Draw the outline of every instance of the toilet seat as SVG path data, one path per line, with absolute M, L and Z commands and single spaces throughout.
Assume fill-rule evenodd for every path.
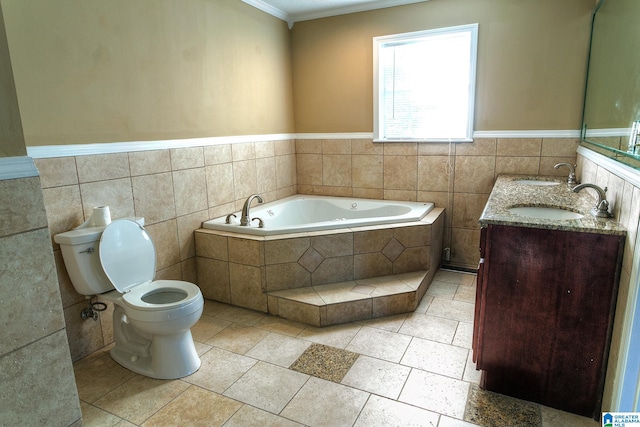
M 188 282 L 173 280 L 160 280 L 146 283 L 138 286 L 121 296 L 125 303 L 139 310 L 147 311 L 162 310 L 168 310 L 177 308 L 181 309 L 190 304 L 196 301 L 201 293 L 200 289 L 192 283 Z M 180 293 L 182 298 L 168 302 L 154 302 L 152 296 L 163 296 L 159 294 L 166 294 L 169 293 Z
M 203 298 L 200 290 L 194 283 L 174 280 L 165 280 L 151 281 L 155 275 L 156 260 L 155 247 L 149 235 L 143 227 L 136 222 L 125 219 L 114 221 L 105 228 L 102 234 L 99 245 L 99 256 L 102 267 L 107 277 L 121 295 L 124 303 L 134 310 L 128 313 L 133 320 L 137 317 L 135 312 L 140 312 L 140 320 L 152 320 L 149 312 L 156 311 L 160 317 L 156 320 L 167 320 L 184 316 L 190 314 L 189 305 L 199 306 Z

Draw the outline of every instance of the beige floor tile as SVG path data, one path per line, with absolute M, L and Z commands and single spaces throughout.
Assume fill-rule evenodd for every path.
M 259 323 L 267 314 L 239 307 L 235 307 L 229 305 L 216 316 L 229 321 L 246 325 L 253 326 Z
M 339 325 L 324 327 L 308 327 L 303 330 L 298 337 L 310 341 L 330 346 L 344 349 L 349 343 L 361 328 L 361 326 L 356 324 L 343 324 Z
M 459 285 L 451 282 L 437 281 L 433 280 L 426 292 L 426 294 L 431 296 L 446 299 L 453 299 L 456 294 L 458 290 Z
M 229 308 L 229 305 L 215 301 L 207 299 L 206 298 L 203 310 L 203 315 L 216 316 L 228 308 Z
M 467 286 L 461 285 L 463 286 L 459 286 L 454 297 L 454 300 L 461 301 L 469 303 L 475 303 L 475 297 L 476 293 L 475 290 L 475 286 Z
M 346 350 L 393 362 L 399 362 L 408 346 L 411 341 L 411 337 L 374 328 L 364 326 L 358 332 L 351 342 L 347 345 Z
M 442 299 L 438 298 L 434 298 L 426 313 L 430 315 L 441 317 L 453 320 L 468 322 L 473 322 L 474 312 L 474 304 L 460 301 Z
M 551 408 L 545 406 L 541 406 L 542 422 L 543 427 L 553 427 L 557 426 L 570 427 L 596 427 L 601 425 L 599 422 L 589 418 L 561 411 Z
M 408 315 L 399 332 L 407 335 L 431 340 L 449 344 L 454 340 L 457 329 L 460 322 L 430 315 L 417 313 L 413 313 Z
M 433 280 L 437 281 L 441 281 L 455 283 L 457 284 L 470 286 L 475 284 L 476 276 L 475 274 L 471 274 L 446 270 L 439 270 L 435 275 Z
M 307 375 L 293 371 L 264 362 L 258 362 L 256 365 L 225 391 L 224 395 L 253 406 L 275 414 L 279 414 L 287 404 L 301 388 L 310 377 Z
M 382 317 L 358 321 L 357 323 L 371 327 L 384 330 L 391 332 L 398 332 L 403 324 L 408 315 L 404 313 L 402 314 Z
M 135 424 L 140 424 L 146 420 L 165 405 L 185 390 L 189 385 L 185 382 L 178 380 L 169 381 L 165 380 L 159 380 L 137 375 L 135 377 L 110 392 L 95 402 L 96 406 L 117 416 L 127 420 Z
M 223 426 L 228 427 L 244 427 L 249 426 L 272 427 L 302 427 L 302 424 L 295 422 L 248 405 L 245 405 Z
M 231 322 L 226 320 L 205 315 L 202 315 L 198 322 L 191 328 L 191 331 L 194 341 L 203 343 L 212 338 L 216 334 L 231 324 Z
M 463 380 L 467 382 L 476 384 L 480 384 L 481 377 L 482 371 L 476 369 L 476 365 L 473 361 L 473 352 L 470 350 L 467 359 L 463 376 Z
M 269 334 L 269 331 L 260 328 L 234 323 L 209 339 L 206 343 L 207 344 L 240 354 L 244 354 L 256 345 L 262 339 Z
M 368 427 L 372 426 L 383 427 L 413 426 L 418 427 L 437 427 L 439 419 L 439 414 L 432 412 L 403 403 L 388 399 L 378 396 L 372 395 L 367 402 L 353 427 Z
M 445 416 L 441 416 L 439 422 L 438 427 L 474 427 L 477 425 L 472 423 L 452 418 Z
M 184 381 L 221 394 L 258 362 L 254 359 L 250 358 L 214 347 L 201 357 L 201 367 L 197 372 L 187 377 L 183 378 Z
M 212 348 L 212 346 L 210 345 L 195 341 L 194 342 L 194 343 L 198 356 L 201 356 Z
M 249 351 L 246 354 L 247 356 L 287 368 L 312 344 L 308 341 L 275 333 L 270 333 L 258 343 Z
M 280 415 L 306 425 L 321 427 L 349 426 L 353 424 L 367 400 L 369 393 L 317 378 L 311 377 L 302 388 L 286 406 Z
M 107 347 L 75 363 L 74 369 L 85 425 L 117 425 L 121 427 L 137 425 L 222 425 L 226 427 L 256 425 L 261 427 L 315 425 L 343 426 L 396 425 L 431 425 L 439 427 L 471 427 L 475 425 L 462 420 L 470 384 L 479 384 L 481 372 L 475 369 L 471 348 L 475 294 L 475 275 L 441 269 L 415 312 L 320 328 L 209 300 L 205 301 L 203 316 L 191 330 L 203 365 L 196 373 L 177 381 L 163 381 L 139 376 L 119 365 L 110 358 Z M 360 353 L 358 359 L 339 384 L 325 381 L 287 368 L 313 342 Z M 596 421 L 542 406 L 543 427 L 597 427 Z M 422 271 L 360 282 L 356 285 L 360 294 L 370 296 L 378 286 L 403 284 L 416 287 Z
M 397 399 L 403 387 L 410 372 L 411 368 L 394 363 L 362 355 L 361 354 L 341 382 L 342 384 L 392 399 Z
M 74 366 L 74 370 L 79 397 L 82 401 L 92 403 L 109 392 L 133 378 L 136 374 L 122 367 L 114 361 L 106 351 L 99 351 L 77 362 Z
M 170 425 L 179 426 L 203 426 L 214 427 L 221 426 L 243 405 L 241 403 L 207 390 L 195 386 L 191 386 L 176 398 L 146 421 L 142 426 L 149 427 L 157 426 L 162 427 Z
M 425 294 L 418 304 L 418 305 L 414 311 L 414 313 L 418 313 L 425 314 L 432 302 L 434 298 L 434 297 Z
M 458 325 L 452 344 L 461 347 L 471 349 L 472 347 L 473 324 L 465 322 L 458 322 Z
M 466 363 L 469 350 L 454 346 L 418 338 L 414 338 L 408 347 L 406 352 L 402 358 L 401 363 L 408 366 L 458 379 L 462 379 Z
M 295 322 L 290 320 L 272 316 L 267 316 L 259 322 L 256 326 L 257 327 L 268 330 L 272 332 L 276 332 L 284 335 L 293 336 L 297 336 L 301 331 L 305 329 L 306 325 L 299 322 Z
M 84 426 L 113 426 L 117 424 L 117 423 L 122 420 L 118 417 L 103 410 L 89 404 L 85 402 L 81 401 L 80 403 L 82 415 L 82 421 Z
M 413 369 L 410 374 L 406 384 L 401 393 L 399 400 L 419 407 L 445 415 L 460 419 L 464 416 L 464 412 L 469 388 L 469 384 L 465 382 L 433 373 L 422 371 L 417 369 Z

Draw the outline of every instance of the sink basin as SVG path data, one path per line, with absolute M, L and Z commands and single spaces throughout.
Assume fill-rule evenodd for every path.
M 524 207 L 515 207 L 507 209 L 510 213 L 525 217 L 540 219 L 561 220 L 581 219 L 583 215 L 566 209 L 551 207 L 529 206 Z
M 561 183 L 553 181 L 549 181 L 530 179 L 523 179 L 521 180 L 514 180 L 515 183 L 525 185 L 546 186 L 553 186 L 558 185 Z

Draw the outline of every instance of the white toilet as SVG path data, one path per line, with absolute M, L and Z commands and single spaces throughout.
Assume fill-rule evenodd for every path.
M 65 265 L 75 289 L 81 294 L 89 296 L 98 295 L 100 300 L 114 303 L 113 324 L 115 345 L 111 352 L 112 358 L 122 366 L 145 376 L 161 379 L 174 379 L 190 375 L 199 369 L 201 362 L 196 352 L 190 329 L 199 319 L 203 310 L 204 300 L 200 290 L 194 283 L 172 280 L 151 281 L 155 275 L 156 255 L 152 240 L 143 227 L 144 218 L 116 220 L 105 226 L 92 226 L 86 223 L 76 229 L 54 236 L 55 242 L 60 244 Z

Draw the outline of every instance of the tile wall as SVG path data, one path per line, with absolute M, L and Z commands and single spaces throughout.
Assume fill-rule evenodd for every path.
M 267 202 L 296 193 L 296 169 L 295 146 L 293 140 L 281 140 L 123 153 L 37 159 L 36 164 L 41 176 L 46 216 L 51 236 L 78 226 L 89 217 L 94 206 L 109 205 L 113 219 L 132 216 L 144 216 L 147 229 L 155 243 L 157 255 L 157 279 L 175 279 L 196 282 L 195 251 L 193 231 L 200 227 L 201 222 L 240 209 L 245 199 L 253 193 L 260 193 Z M 101 314 L 99 322 L 81 320 L 80 313 L 87 303 L 84 297 L 75 292 L 65 269 L 59 246 L 53 243 L 56 264 L 71 354 L 74 361 L 112 342 L 112 307 Z
M 60 295 L 39 177 L 0 180 L 0 301 L 0 327 L 2 331 L 0 344 L 0 425 L 23 425 L 32 423 L 42 425 L 81 425 L 81 414 L 66 334 Z
M 431 266 L 432 236 L 434 244 L 440 246 L 442 238 L 442 209 L 434 209 L 423 221 L 410 223 L 400 226 L 391 225 L 366 227 L 353 231 L 343 230 L 308 232 L 299 237 L 287 236 L 265 238 L 247 235 L 240 237 L 221 231 L 201 229 L 195 233 L 198 271 L 201 275 L 199 285 L 205 298 L 265 312 L 276 313 L 276 299 L 269 302 L 266 293 L 277 291 L 321 285 L 423 270 L 438 269 L 440 249 Z
M 476 269 L 479 237 L 478 219 L 497 175 L 501 173 L 564 175 L 567 171 L 552 168 L 558 162 L 575 163 L 578 140 L 557 138 L 511 139 L 478 138 L 472 143 L 451 144 L 377 143 L 364 139 L 290 140 L 218 145 L 98 155 L 35 159 L 40 172 L 44 199 L 51 236 L 78 226 L 89 216 L 94 205 L 110 205 L 112 218 L 143 216 L 157 249 L 157 278 L 186 280 L 197 282 L 193 230 L 199 228 L 202 221 L 239 210 L 247 196 L 257 192 L 270 201 L 298 193 L 408 200 L 431 201 L 446 209 L 445 246 L 451 248 L 451 265 Z M 74 291 L 66 272 L 58 246 L 54 242 L 54 251 L 72 357 L 76 360 L 111 342 L 111 307 L 101 315 L 100 322 L 83 321 L 79 314 L 86 303 L 85 298 Z
M 577 175 L 580 181 L 584 183 L 593 183 L 603 188 L 607 187 L 607 200 L 611 203 L 609 207 L 614 216 L 627 230 L 622 265 L 612 340 L 611 351 L 606 379 L 603 407 L 610 407 L 606 399 L 612 392 L 616 380 L 614 372 L 618 359 L 623 326 L 625 316 L 629 316 L 626 310 L 628 300 L 631 274 L 635 252 L 638 248 L 638 235 L 640 216 L 640 188 L 620 177 L 613 172 L 591 160 L 579 155 Z M 597 248 L 594 248 L 594 253 L 588 255 L 597 257 Z
M 556 175 L 569 174 L 566 168 L 554 169 L 554 165 L 561 162 L 575 164 L 578 138 L 476 138 L 473 143 L 408 143 L 374 143 L 369 139 L 334 140 L 300 139 L 296 141 L 297 173 L 297 191 L 301 194 L 317 194 L 385 199 L 428 201 L 446 209 L 447 217 L 444 245 L 451 248 L 451 266 L 477 269 L 479 233 L 478 220 L 493 186 L 495 179 L 499 174 Z

